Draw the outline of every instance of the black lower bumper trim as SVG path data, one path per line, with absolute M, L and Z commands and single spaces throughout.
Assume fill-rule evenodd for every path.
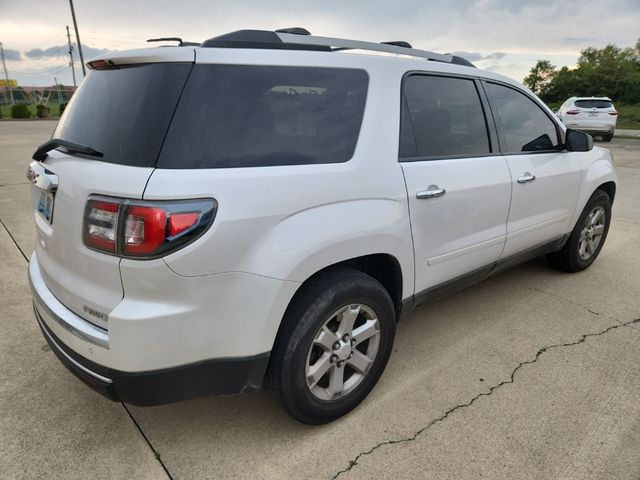
M 133 373 L 114 370 L 92 362 L 70 349 L 50 330 L 34 308 L 40 326 L 47 342 L 60 361 L 73 373 L 85 383 L 99 393 L 114 401 L 122 401 L 139 406 L 160 405 L 207 395 L 215 395 L 236 394 L 261 389 L 269 358 L 269 352 L 251 357 L 209 360 L 167 369 Z M 97 376 L 90 375 L 87 371 L 94 372 Z

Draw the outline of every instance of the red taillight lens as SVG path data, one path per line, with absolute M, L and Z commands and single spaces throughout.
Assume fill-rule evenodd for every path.
M 119 204 L 114 202 L 101 201 L 97 200 L 90 200 L 87 204 L 85 212 L 84 239 L 85 244 L 92 248 L 106 252 L 112 253 L 116 253 L 116 235 L 118 219 Z
M 580 113 L 580 111 L 576 110 L 570 110 L 565 113 L 568 115 L 576 115 Z
M 183 247 L 203 234 L 213 222 L 217 209 L 217 202 L 212 198 L 205 199 L 166 201 L 143 201 L 97 196 L 89 198 L 85 211 L 83 235 L 85 245 L 92 249 L 120 256 L 144 259 L 161 257 Z
M 618 114 L 618 112 L 616 111 L 612 112 L 608 112 L 609 115 L 613 116 L 617 116 Z
M 199 219 L 200 214 L 197 212 L 187 212 L 185 213 L 172 213 L 169 218 L 168 233 L 168 237 L 173 237 L 187 230 L 196 225 Z
M 123 250 L 125 254 L 142 255 L 153 253 L 163 244 L 166 238 L 166 214 L 164 209 L 157 207 L 135 206 L 128 206 L 125 210 L 125 225 Z

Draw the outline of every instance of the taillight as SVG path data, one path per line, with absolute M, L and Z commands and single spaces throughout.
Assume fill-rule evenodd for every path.
M 136 205 L 125 207 L 124 213 L 125 219 L 125 223 L 123 247 L 123 253 L 131 255 L 147 255 L 157 251 L 166 239 L 166 213 L 164 209 L 159 207 L 143 206 Z
M 614 116 L 618 115 L 618 112 L 616 111 L 612 111 L 614 112 L 608 112 L 609 115 Z
M 116 254 L 116 234 L 118 219 L 119 203 L 96 200 L 89 200 L 85 209 L 84 230 L 84 244 L 94 249 Z
M 576 110 L 570 110 L 565 113 L 568 115 L 576 115 L 580 113 L 580 111 Z
M 92 197 L 88 200 L 85 212 L 83 235 L 85 245 L 92 249 L 120 256 L 134 258 L 158 258 L 185 246 L 203 234 L 212 223 L 217 209 L 217 202 L 212 199 L 206 199 L 175 201 L 142 201 L 104 197 Z

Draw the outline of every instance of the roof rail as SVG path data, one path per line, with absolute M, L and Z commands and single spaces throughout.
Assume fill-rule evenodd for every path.
M 226 48 L 251 48 L 324 51 L 330 52 L 348 49 L 352 49 L 381 52 L 416 57 L 441 62 L 457 64 L 466 66 L 475 67 L 472 63 L 461 57 L 449 54 L 441 54 L 412 48 L 410 44 L 404 41 L 395 41 L 378 43 L 328 37 L 313 36 L 306 29 L 299 27 L 292 27 L 274 31 L 258 30 L 241 30 L 221 35 L 202 42 L 201 47 Z
M 342 49 L 355 49 L 381 52 L 405 55 L 443 62 L 451 63 L 453 59 L 453 55 L 445 55 L 432 52 L 409 48 L 395 44 L 383 44 L 363 41 L 307 35 L 302 35 L 287 33 L 276 33 L 283 43 L 290 43 L 310 45 L 325 46 Z

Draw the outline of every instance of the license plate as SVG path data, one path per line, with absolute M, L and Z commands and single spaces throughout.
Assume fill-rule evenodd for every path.
M 40 197 L 38 204 L 38 211 L 50 224 L 52 221 L 54 202 L 54 195 L 50 192 L 42 191 Z
M 589 112 L 589 116 L 592 117 L 596 117 L 600 114 L 597 112 Z

